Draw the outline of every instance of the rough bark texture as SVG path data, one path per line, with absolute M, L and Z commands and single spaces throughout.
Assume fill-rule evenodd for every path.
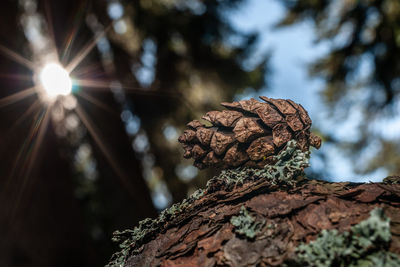
M 299 177 L 294 186 L 281 184 L 265 179 L 252 179 L 252 177 L 244 177 L 243 181 L 232 186 L 220 179 L 213 179 L 203 195 L 191 203 L 191 208 L 186 212 L 175 212 L 168 221 L 144 237 L 142 241 L 130 244 L 130 250 L 125 266 L 278 266 L 296 257 L 295 250 L 302 242 L 307 243 L 316 238 L 322 229 L 336 229 L 340 232 L 349 231 L 352 226 L 368 218 L 370 211 L 377 207 L 381 207 L 390 220 L 391 241 L 387 244 L 388 250 L 400 255 L 400 184 L 396 184 L 396 179 L 382 183 L 357 184 L 353 183 L 332 183 L 323 181 L 309 180 Z M 250 176 L 251 172 L 244 175 Z M 233 171 L 229 175 L 235 175 Z
M 207 112 L 202 118 L 212 126 L 208 126 L 196 120 L 187 124 L 188 128 L 178 139 L 183 145 L 185 158 L 194 158 L 194 165 L 200 169 L 212 167 L 234 168 L 240 166 L 245 166 L 262 168 L 266 165 L 273 164 L 272 156 L 278 154 L 291 139 L 297 140 L 298 147 L 303 151 L 308 151 L 310 145 L 319 148 L 321 144 L 321 139 L 310 133 L 311 121 L 308 114 L 302 106 L 290 100 L 268 98 L 261 96 L 262 102 L 253 99 L 230 103 L 220 103 L 229 110 Z

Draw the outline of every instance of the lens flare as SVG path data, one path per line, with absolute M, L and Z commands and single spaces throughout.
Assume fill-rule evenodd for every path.
M 45 91 L 49 97 L 56 97 L 62 95 L 67 95 L 71 93 L 72 89 L 72 81 L 70 77 L 68 72 L 60 65 L 56 63 L 49 63 L 44 66 L 40 73 L 39 78 L 42 85 Z

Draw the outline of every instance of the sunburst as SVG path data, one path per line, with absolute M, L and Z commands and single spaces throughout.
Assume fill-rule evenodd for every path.
M 106 32 L 111 27 L 107 27 L 104 31 L 97 35 L 90 41 L 63 67 L 57 55 L 60 50 L 62 58 L 69 51 L 78 30 L 73 31 L 68 37 L 67 47 L 63 49 L 52 49 L 53 52 L 43 56 L 35 55 L 36 61 L 32 61 L 4 46 L 0 45 L 0 53 L 27 68 L 31 71 L 32 77 L 24 76 L 14 73 L 0 74 L 1 76 L 18 80 L 29 80 L 33 81 L 33 86 L 7 96 L 0 99 L 0 110 L 32 96 L 36 95 L 36 99 L 10 128 L 6 134 L 12 135 L 22 121 L 30 117 L 34 118 L 31 128 L 20 148 L 17 156 L 13 161 L 10 174 L 2 190 L 7 190 L 8 185 L 17 177 L 22 178 L 10 220 L 11 224 L 26 190 L 27 183 L 40 153 L 40 149 L 44 142 L 45 133 L 49 130 L 49 124 L 53 110 L 62 105 L 65 100 L 77 97 L 82 97 L 94 105 L 110 112 L 115 113 L 112 109 L 90 94 L 74 89 L 80 87 L 98 90 L 110 90 L 110 80 L 87 79 L 87 74 L 92 70 L 83 68 L 79 69 L 79 65 L 96 46 L 99 40 L 105 36 Z M 110 148 L 99 133 L 95 124 L 75 99 L 74 110 L 92 137 L 95 143 L 100 149 L 121 182 L 130 192 L 133 197 L 136 195 L 128 174 L 123 169 Z M 54 34 L 50 33 L 48 38 L 54 38 Z M 55 40 L 49 40 L 51 45 L 55 44 Z M 80 80 L 79 74 L 86 76 Z
M 91 112 L 86 112 L 87 106 L 80 105 L 78 99 L 83 99 L 87 102 L 110 113 L 118 113 L 113 109 L 89 93 L 93 90 L 100 91 L 110 90 L 115 79 L 105 79 L 104 77 L 114 77 L 115 73 L 108 74 L 106 69 L 106 75 L 93 75 L 99 68 L 99 64 L 80 66 L 102 38 L 107 38 L 107 31 L 113 28 L 113 22 L 107 27 L 95 32 L 94 37 L 75 54 L 71 56 L 73 45 L 78 33 L 78 27 L 72 27 L 70 33 L 66 34 L 65 46 L 60 49 L 55 46 L 54 34 L 48 7 L 47 10 L 47 36 L 49 49 L 43 49 L 36 51 L 32 48 L 33 60 L 28 59 L 0 44 L 0 53 L 25 67 L 31 71 L 31 76 L 21 75 L 17 73 L 0 73 L 0 76 L 21 80 L 29 80 L 33 82 L 33 86 L 0 99 L 0 110 L 32 96 L 36 96 L 36 99 L 10 128 L 7 132 L 10 136 L 20 123 L 28 118 L 34 118 L 30 129 L 11 167 L 11 174 L 3 190 L 7 190 L 7 183 L 12 182 L 14 177 L 22 177 L 22 185 L 19 190 L 13 214 L 17 210 L 36 160 L 40 155 L 40 149 L 43 144 L 46 131 L 50 130 L 49 123 L 52 117 L 52 112 L 73 98 L 73 105 L 69 109 L 77 115 L 95 144 L 104 155 L 117 177 L 135 200 L 139 195 L 129 175 L 120 165 L 113 149 L 105 140 L 95 122 L 90 116 Z M 128 84 L 119 84 L 124 92 L 139 95 L 157 95 L 164 94 L 172 97 L 183 98 L 180 94 L 153 89 L 146 89 Z M 120 114 L 114 114 L 116 119 L 120 118 Z M 69 62 L 65 62 L 68 57 L 72 58 Z M 182 101 L 186 106 L 188 101 Z M 82 22 L 82 18 L 76 20 Z

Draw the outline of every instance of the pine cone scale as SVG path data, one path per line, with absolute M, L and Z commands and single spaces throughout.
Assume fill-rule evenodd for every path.
M 212 138 L 214 134 L 214 132 L 212 129 L 201 127 L 199 127 L 196 132 L 196 136 L 200 143 L 205 146 L 209 146 Z
M 219 126 L 229 127 L 233 127 L 235 122 L 240 118 L 242 117 L 242 113 L 235 111 L 229 111 L 225 110 L 221 112 L 219 111 L 213 111 L 207 112 L 207 114 L 201 118 L 210 122 L 214 125 Z
M 200 145 L 197 144 L 193 146 L 191 153 L 192 154 L 194 159 L 197 160 L 203 158 L 207 153 L 207 151 L 203 149 Z
M 237 140 L 242 143 L 245 143 L 264 133 L 265 131 L 260 125 L 255 118 L 251 118 L 245 117 L 246 118 L 241 118 L 237 123 L 233 131 Z
M 210 147 L 211 147 L 215 154 L 220 155 L 224 153 L 228 147 L 234 140 L 234 135 L 232 134 L 225 134 L 221 132 L 215 132 L 211 140 Z
M 192 121 L 186 124 L 188 125 L 185 125 L 194 130 L 195 130 L 200 127 L 203 127 L 204 126 L 201 122 L 197 120 L 194 120 Z
M 310 144 L 314 147 L 318 149 L 320 148 L 322 142 L 321 138 L 312 133 L 311 132 L 310 139 Z
M 251 143 L 249 147 L 246 151 L 249 156 L 251 160 L 256 161 L 263 159 L 265 157 L 273 155 L 275 151 L 275 147 L 272 138 L 269 136 L 264 136 L 266 137 L 261 137 L 255 140 Z
M 294 114 L 292 115 L 288 115 L 286 118 L 287 123 L 289 126 L 294 132 L 302 130 L 304 127 L 304 126 L 301 120 L 298 116 L 299 115 Z
M 279 114 L 279 112 L 274 109 L 274 108 L 267 104 L 266 104 L 257 109 L 257 114 L 265 124 L 271 128 L 272 128 L 277 124 L 283 121 L 283 117 Z
M 292 139 L 292 134 L 287 125 L 283 123 L 278 123 L 280 124 L 275 125 L 272 132 L 273 142 L 277 147 L 281 147 L 282 145 L 286 143 Z
M 312 123 L 312 122 L 307 112 L 301 104 L 298 104 L 294 102 L 291 100 L 287 100 L 291 105 L 299 111 L 299 114 L 301 119 L 305 125 L 311 125 Z
M 296 113 L 297 111 L 296 109 L 285 100 L 281 99 L 275 99 L 269 98 L 262 96 L 259 97 L 266 102 L 273 104 L 282 114 L 287 115 L 292 115 Z
M 248 154 L 238 148 L 239 144 L 237 143 L 228 149 L 224 158 L 223 161 L 225 165 L 230 166 L 236 167 L 241 165 L 249 160 L 249 158 Z

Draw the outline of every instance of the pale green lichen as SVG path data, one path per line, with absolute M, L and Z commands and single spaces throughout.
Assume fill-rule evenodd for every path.
M 239 214 L 240 215 L 231 217 L 230 222 L 230 223 L 236 227 L 234 229 L 237 234 L 247 237 L 249 239 L 254 239 L 256 235 L 260 232 L 265 223 L 264 221 L 258 222 L 256 220 L 253 216 L 251 216 L 248 210 L 243 206 L 242 206 L 240 210 Z
M 201 189 L 195 191 L 192 195 L 178 204 L 175 204 L 161 212 L 158 218 L 154 219 L 147 218 L 139 222 L 139 225 L 132 230 L 114 231 L 112 241 L 120 243 L 119 248 L 120 246 L 121 250 L 113 255 L 110 262 L 106 266 L 110 267 L 112 266 L 119 267 L 123 267 L 127 258 L 131 252 L 131 248 L 137 243 L 143 242 L 143 241 L 149 233 L 156 231 L 160 227 L 173 218 L 178 214 L 185 211 L 193 202 L 199 198 L 204 195 L 205 191 Z
M 350 231 L 339 234 L 336 229 L 330 230 L 322 230 L 317 239 L 307 244 L 301 244 L 296 250 L 297 259 L 293 262 L 289 263 L 288 266 L 332 267 L 335 266 L 341 267 L 350 266 L 354 267 L 369 266 L 400 266 L 400 257 L 393 253 L 388 252 L 387 248 L 391 239 L 390 225 L 390 221 L 384 214 L 382 209 L 376 207 L 370 214 L 369 218 L 352 227 Z
M 287 144 L 286 148 L 274 157 L 275 165 L 267 165 L 261 169 L 257 169 L 246 167 L 241 167 L 234 169 L 223 170 L 220 175 L 215 177 L 208 181 L 207 187 L 209 191 L 214 184 L 223 184 L 226 190 L 231 189 L 237 185 L 241 185 L 248 180 L 268 180 L 271 185 L 283 184 L 292 185 L 297 182 L 296 178 L 300 175 L 302 175 L 305 168 L 309 167 L 310 152 L 308 151 L 304 152 L 299 149 L 295 140 L 290 140 Z
M 177 215 L 187 211 L 195 201 L 201 198 L 204 194 L 214 192 L 218 190 L 229 190 L 236 186 L 252 180 L 268 180 L 271 185 L 283 184 L 292 185 L 296 182 L 296 177 L 302 174 L 304 169 L 309 166 L 309 159 L 310 151 L 303 152 L 298 148 L 295 140 L 292 140 L 287 143 L 286 148 L 274 157 L 276 163 L 273 165 L 267 165 L 262 169 L 256 169 L 245 167 L 232 170 L 223 170 L 220 175 L 213 178 L 208 182 L 206 190 L 200 189 L 195 192 L 189 197 L 180 203 L 175 204 L 161 212 L 158 218 L 154 219 L 147 218 L 139 223 L 139 225 L 132 230 L 114 231 L 112 240 L 120 244 L 121 251 L 113 255 L 110 262 L 107 266 L 115 266 L 122 267 L 130 254 L 135 251 L 132 249 L 138 244 L 143 243 L 148 235 L 154 232 L 168 222 L 174 219 Z M 248 230 L 251 237 L 251 229 Z
M 389 176 L 383 179 L 383 183 L 388 184 L 400 184 L 400 176 Z

